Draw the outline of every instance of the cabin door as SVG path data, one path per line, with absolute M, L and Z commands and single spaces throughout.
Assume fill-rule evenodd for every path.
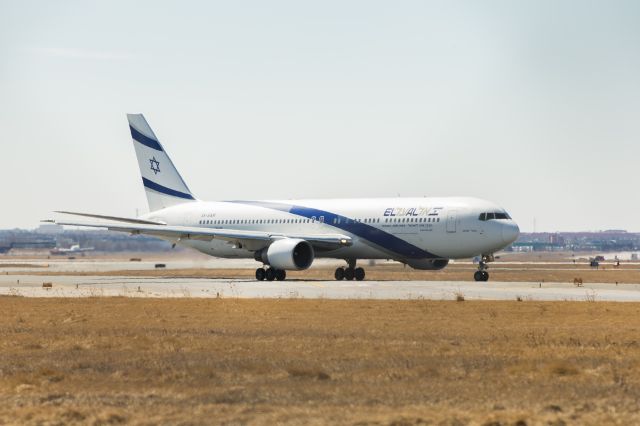
M 455 233 L 457 230 L 457 210 L 452 210 L 448 211 L 447 216 L 446 231 L 449 233 Z

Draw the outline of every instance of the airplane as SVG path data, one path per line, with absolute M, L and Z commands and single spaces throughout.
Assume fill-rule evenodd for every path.
M 69 248 L 55 248 L 51 250 L 50 249 L 50 254 L 53 255 L 67 255 L 72 254 L 83 253 L 91 251 L 95 250 L 94 249 L 93 247 L 87 247 L 81 248 L 79 244 L 75 244 L 77 245 L 73 245 Z
M 64 211 L 55 212 L 96 219 L 91 222 L 63 220 L 47 221 L 63 225 L 105 228 L 109 230 L 154 236 L 219 258 L 251 258 L 263 264 L 255 272 L 256 280 L 286 280 L 286 271 L 308 270 L 316 258 L 343 259 L 347 265 L 336 268 L 334 275 L 336 280 L 364 280 L 365 269 L 356 265 L 358 260 L 379 259 L 395 260 L 418 270 L 439 270 L 445 268 L 451 259 L 468 259 L 477 256 L 481 259 L 473 276 L 476 281 L 488 281 L 487 264 L 495 259 L 493 254 L 514 242 L 519 234 L 518 226 L 505 210 L 492 202 L 470 197 L 414 198 L 272 200 L 234 200 L 210 202 L 200 200 L 191 192 L 164 148 L 142 114 L 127 114 L 130 129 L 149 208 L 149 213 L 133 218 Z

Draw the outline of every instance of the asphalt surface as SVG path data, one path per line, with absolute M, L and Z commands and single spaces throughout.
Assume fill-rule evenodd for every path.
M 274 282 L 248 280 L 140 277 L 114 276 L 45 276 L 23 275 L 0 275 L 0 295 L 8 295 L 30 297 L 98 297 L 102 296 L 153 297 L 287 298 L 364 299 L 406 299 L 452 300 L 461 295 L 466 300 L 502 300 L 573 301 L 611 301 L 640 302 L 640 284 L 586 284 L 582 287 L 561 283 L 492 282 L 487 283 L 428 281 L 318 281 L 289 280 L 282 282 Z M 43 288 L 43 283 L 51 283 L 51 289 Z

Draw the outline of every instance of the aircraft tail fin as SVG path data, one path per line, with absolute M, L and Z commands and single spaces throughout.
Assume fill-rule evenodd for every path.
M 175 205 L 196 200 L 151 128 L 142 114 L 127 114 L 130 129 L 146 195 L 150 211 L 154 211 Z

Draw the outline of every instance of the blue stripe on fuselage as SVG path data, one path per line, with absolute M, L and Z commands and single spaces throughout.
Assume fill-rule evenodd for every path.
M 158 141 L 143 134 L 130 125 L 130 129 L 132 137 L 134 140 L 146 146 L 159 151 L 163 151 L 163 150 Z
M 191 200 L 196 200 L 191 194 L 185 193 L 168 188 L 143 177 L 142 176 L 143 184 L 145 187 L 164 194 L 180 198 Z
M 324 224 L 338 228 L 357 236 L 379 246 L 384 249 L 400 255 L 404 258 L 441 258 L 414 245 L 398 237 L 373 226 L 361 222 L 357 222 L 353 219 L 326 211 L 302 206 L 292 205 L 277 203 L 254 201 L 229 201 L 234 203 L 247 204 L 282 211 L 311 219 L 313 216 L 318 222 L 321 216 L 324 218 Z

